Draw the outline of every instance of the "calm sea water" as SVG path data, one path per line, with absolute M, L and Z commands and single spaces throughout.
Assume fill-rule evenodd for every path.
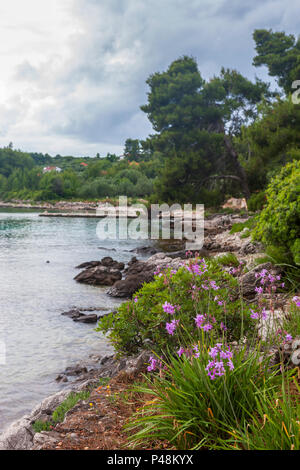
M 105 256 L 111 256 L 119 261 L 128 262 L 133 254 L 128 251 L 144 242 L 125 240 L 99 240 L 96 235 L 97 219 L 71 218 L 44 218 L 33 212 L 0 211 L 0 341 L 6 345 L 6 364 L 0 364 L 0 432 L 11 422 L 31 410 L 40 400 L 63 387 L 55 382 L 55 376 L 69 365 L 77 362 L 93 353 L 106 354 L 112 351 L 105 338 L 94 330 L 95 325 L 86 325 L 74 322 L 60 313 L 75 307 L 81 308 L 100 307 L 112 309 L 120 302 L 105 295 L 106 288 L 88 286 L 76 283 L 73 279 L 78 272 L 74 267 L 83 262 L 100 259 Z

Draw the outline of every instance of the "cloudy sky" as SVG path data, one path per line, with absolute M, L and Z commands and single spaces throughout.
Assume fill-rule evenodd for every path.
M 165 70 L 170 63 L 181 55 L 191 55 L 196 58 L 203 78 L 208 78 L 218 73 L 222 65 L 237 69 L 252 79 L 256 73 L 259 77 L 266 78 L 264 69 L 255 69 L 250 65 L 255 52 L 251 33 L 256 28 L 270 28 L 298 35 L 300 31 L 300 0 L 285 2 L 281 0 L 46 0 L 0 0 L 0 146 L 13 142 L 15 148 L 46 153 L 79 156 L 122 152 L 124 142 L 127 137 L 144 138 L 152 131 L 145 115 L 138 108 L 147 101 L 147 89 L 145 81 L 152 72 Z

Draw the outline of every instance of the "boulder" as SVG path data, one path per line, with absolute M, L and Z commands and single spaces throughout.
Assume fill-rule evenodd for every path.
M 86 267 L 86 269 L 80 273 L 74 278 L 77 282 L 84 283 L 91 285 L 96 285 L 111 286 L 117 281 L 122 279 L 122 274 L 121 272 L 125 267 L 124 263 L 120 263 L 114 260 L 110 257 L 104 257 L 100 262 L 93 261 L 79 265 L 78 268 Z
M 75 276 L 74 280 L 81 283 L 85 283 L 90 285 L 94 285 L 111 286 L 117 281 L 122 279 L 122 274 L 120 270 L 100 265 L 92 268 L 88 268 L 76 276 Z
M 139 289 L 140 289 L 145 282 L 151 282 L 154 277 L 154 273 L 160 268 L 172 267 L 174 269 L 178 269 L 183 262 L 181 258 L 172 259 L 172 258 L 163 253 L 157 253 L 149 258 L 147 261 L 140 261 L 134 258 L 128 263 L 128 268 L 125 270 L 126 278 L 117 282 L 106 292 L 113 297 L 124 298 L 129 298 Z

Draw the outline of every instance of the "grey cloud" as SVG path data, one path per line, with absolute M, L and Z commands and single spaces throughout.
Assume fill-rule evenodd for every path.
M 236 68 L 252 79 L 256 73 L 265 79 L 265 70 L 254 69 L 251 64 L 255 54 L 252 33 L 255 28 L 290 29 L 296 27 L 295 17 L 290 9 L 296 7 L 297 1 L 291 0 L 289 6 L 278 0 L 214 0 L 148 0 L 73 0 L 69 12 L 81 25 L 80 31 L 71 36 L 69 42 L 70 58 L 61 63 L 55 59 L 45 60 L 38 70 L 27 63 L 20 64 L 16 72 L 17 76 L 32 82 L 38 96 L 49 95 L 53 97 L 55 104 L 46 102 L 36 113 L 37 119 L 55 135 L 69 137 L 86 142 L 105 142 L 121 146 L 127 137 L 145 138 L 151 130 L 150 124 L 138 107 L 147 101 L 145 81 L 152 72 L 165 70 L 172 61 L 184 54 L 191 55 L 197 59 L 201 73 L 207 79 L 220 71 L 221 66 Z

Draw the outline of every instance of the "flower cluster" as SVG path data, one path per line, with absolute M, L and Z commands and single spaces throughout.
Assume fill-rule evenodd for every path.
M 170 322 L 171 323 L 166 323 L 166 329 L 169 335 L 173 335 L 179 323 L 179 320 L 175 320 L 175 319 Z
M 217 343 L 215 347 L 211 348 L 209 352 L 209 356 L 213 359 L 207 364 L 206 369 L 207 373 L 211 380 L 213 380 L 217 377 L 225 375 L 225 367 L 229 367 L 229 370 L 233 370 L 234 366 L 232 361 L 233 353 L 231 352 L 229 347 L 223 350 L 222 347 L 222 343 Z
M 262 269 L 260 272 L 255 274 L 256 279 L 260 280 L 260 286 L 255 288 L 255 290 L 258 294 L 262 294 L 264 291 L 264 287 L 268 292 L 274 291 L 274 293 L 277 289 L 278 285 L 278 283 L 282 277 L 279 275 L 274 276 L 265 269 Z M 285 287 L 284 283 L 281 283 L 280 287 Z
M 169 303 L 166 301 L 163 305 L 162 307 L 165 313 L 172 314 L 174 314 L 175 310 L 175 306 L 174 306 L 170 303 Z
M 204 330 L 204 331 L 208 331 L 212 329 L 213 327 L 211 323 L 207 322 L 207 316 L 205 315 L 197 314 L 195 318 L 194 318 L 197 328 L 200 328 Z M 207 323 L 204 323 L 205 322 Z
M 294 296 L 292 300 L 293 300 L 293 302 L 297 305 L 295 306 L 300 307 L 300 297 L 296 296 Z
M 192 273 L 198 276 L 202 276 L 207 270 L 207 266 L 204 259 L 202 259 L 199 264 L 197 263 L 191 263 L 187 266 L 187 270 Z

